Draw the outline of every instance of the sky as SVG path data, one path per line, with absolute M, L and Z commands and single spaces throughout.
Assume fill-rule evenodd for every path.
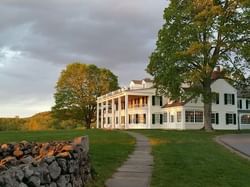
M 30 116 L 38 112 L 49 111 L 54 104 L 54 100 L 53 95 L 55 91 L 55 84 L 66 65 L 73 62 L 81 62 L 107 68 L 117 75 L 121 86 L 127 85 L 131 79 L 142 79 L 150 76 L 145 71 L 150 54 L 155 48 L 155 43 L 157 39 L 157 34 L 163 23 L 163 12 L 168 3 L 167 0 L 129 0 L 125 1 L 109 0 L 48 0 L 44 1 L 24 0 L 0 0 L 0 10 L 1 14 L 0 19 L 0 117 L 12 117 L 16 116 L 25 117 Z

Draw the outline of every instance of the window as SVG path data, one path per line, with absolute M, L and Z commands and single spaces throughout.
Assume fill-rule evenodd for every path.
M 242 109 L 242 100 L 240 98 L 238 101 L 238 108 L 241 109 Z
M 182 119 L 181 113 L 182 112 L 177 112 L 177 122 L 181 122 L 181 117 Z
M 212 113 L 211 116 L 211 123 L 214 124 L 219 124 L 219 113 Z
M 228 113 L 226 113 L 226 125 L 231 124 L 236 124 L 236 114 Z
M 116 117 L 116 124 L 118 124 L 118 119 L 120 118 Z
M 248 115 L 242 115 L 241 118 L 241 124 L 249 124 L 250 126 L 250 114 Z
M 130 113 L 129 118 L 129 124 L 132 124 L 132 115 Z
M 203 112 L 201 111 L 195 111 L 195 122 L 203 122 Z
M 198 123 L 203 122 L 203 111 L 186 111 L 185 114 L 185 121 L 188 122 Z
M 220 97 L 219 93 L 213 93 L 213 101 L 212 102 L 216 104 L 219 104 L 219 95 Z
M 166 113 L 164 113 L 163 116 L 163 122 L 166 123 L 167 122 L 167 118 L 168 114 Z
M 233 94 L 224 94 L 224 99 L 225 105 L 230 104 L 234 105 L 235 103 L 235 95 Z
M 161 114 L 152 114 L 152 124 L 162 124 L 163 122 L 163 115 Z
M 174 115 L 170 115 L 171 124 L 172 123 L 174 123 Z
M 194 122 L 194 111 L 186 111 L 185 114 L 185 118 L 186 120 L 184 121 L 189 122 Z
M 125 116 L 121 116 L 121 124 L 125 124 Z
M 160 96 L 152 96 L 152 105 L 155 106 L 155 105 L 158 106 L 162 106 L 162 97 Z

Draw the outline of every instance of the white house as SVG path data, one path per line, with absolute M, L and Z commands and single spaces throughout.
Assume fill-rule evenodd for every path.
M 238 118 L 240 126 L 240 129 L 249 129 L 250 123 L 250 95 L 249 93 L 245 93 L 241 91 L 239 91 L 238 94 Z
M 201 97 L 195 98 L 191 98 L 185 101 L 172 101 L 168 98 L 163 96 L 157 96 L 155 87 L 153 89 L 153 82 L 149 79 L 142 80 L 135 80 L 131 81 L 128 88 L 124 88 L 107 94 L 102 96 L 97 99 L 97 127 L 100 128 L 123 129 L 178 129 L 182 130 L 187 129 L 200 129 L 204 127 L 204 122 L 203 105 Z M 221 130 L 250 129 L 250 97 L 245 99 L 245 96 L 237 97 L 237 90 L 224 79 L 217 79 L 212 83 L 211 87 L 216 96 L 212 105 L 212 124 L 214 129 Z

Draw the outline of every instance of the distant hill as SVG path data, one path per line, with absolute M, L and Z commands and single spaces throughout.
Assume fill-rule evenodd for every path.
M 29 131 L 30 130 L 45 130 L 50 129 L 55 120 L 54 118 L 53 120 L 52 113 L 48 111 L 44 112 L 38 113 L 32 116 L 33 117 L 26 118 L 26 123 L 25 123 Z
M 0 131 L 21 130 L 33 130 L 31 131 L 38 130 L 59 129 L 71 129 L 79 127 L 78 123 L 75 121 L 70 120 L 62 121 L 58 121 L 57 119 L 53 118 L 52 114 L 49 110 L 45 112 L 41 112 L 34 115 L 30 117 L 24 118 L 14 117 L 16 118 L 0 118 Z

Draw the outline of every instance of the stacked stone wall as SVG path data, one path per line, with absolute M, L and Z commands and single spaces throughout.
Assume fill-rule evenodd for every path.
M 0 145 L 0 187 L 82 187 L 86 185 L 91 178 L 91 169 L 89 155 L 89 144 L 88 137 L 79 137 L 72 141 L 41 143 L 28 142 L 24 141 L 16 144 L 4 144 Z

